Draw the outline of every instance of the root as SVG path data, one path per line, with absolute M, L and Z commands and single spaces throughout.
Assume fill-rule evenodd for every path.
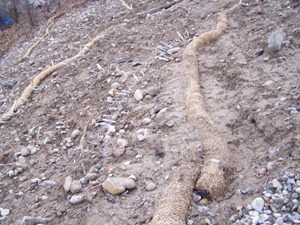
M 79 53 L 74 56 L 56 64 L 51 66 L 47 69 L 46 69 L 41 72 L 36 76 L 34 78 L 31 82 L 25 89 L 20 97 L 15 103 L 9 110 L 8 112 L 3 115 L 0 119 L 0 124 L 11 119 L 20 106 L 24 104 L 24 102 L 28 101 L 36 87 L 46 78 L 51 74 L 57 70 L 65 66 L 79 58 L 88 52 L 92 46 L 102 38 L 106 35 L 104 34 L 103 34 L 96 37 L 89 42 L 84 47 Z
M 123 0 L 119 0 L 125 8 L 129 10 L 133 10 L 132 6 L 130 6 Z
M 38 217 L 24 216 L 20 224 L 20 225 L 24 225 L 28 223 L 33 224 L 45 224 L 49 223 L 52 219 L 53 218 L 46 218 Z
M 51 28 L 52 28 L 54 24 L 54 20 L 59 17 L 63 15 L 64 14 L 66 13 L 64 12 L 60 14 L 52 17 L 48 20 L 48 26 L 47 26 L 45 34 L 41 37 L 27 50 L 25 54 L 22 58 L 21 61 L 26 58 L 28 58 L 33 50 L 39 43 L 43 41 L 45 37 L 49 34 Z

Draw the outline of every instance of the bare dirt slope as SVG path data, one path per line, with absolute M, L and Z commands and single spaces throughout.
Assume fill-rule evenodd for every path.
M 66 14 L 58 19 L 45 40 L 36 47 L 28 59 L 20 61 L 22 55 L 45 32 L 41 28 L 32 40 L 19 41 L 16 48 L 4 55 L 0 61 L 1 81 L 0 97 L 2 114 L 11 107 L 31 80 L 42 70 L 78 53 L 82 47 L 94 37 L 102 33 L 107 33 L 85 56 L 50 75 L 37 89 L 31 98 L 7 124 L 1 126 L 0 169 L 0 208 L 9 209 L 9 214 L 0 220 L 4 224 L 18 224 L 24 216 L 52 217 L 51 224 L 148 224 L 154 213 L 154 206 L 167 186 L 174 170 L 180 163 L 180 149 L 200 149 L 199 130 L 192 124 L 187 123 L 185 101 L 187 82 L 180 64 L 182 52 L 192 38 L 215 27 L 217 22 L 217 14 L 223 7 L 228 8 L 237 2 L 227 1 L 190 1 L 184 0 L 170 6 L 167 1 L 131 1 L 134 10 L 130 11 L 118 1 L 92 1 L 85 7 Z M 201 76 L 201 92 L 205 98 L 205 107 L 218 130 L 218 134 L 228 142 L 230 151 L 230 161 L 228 177 L 229 185 L 223 197 L 208 201 L 192 202 L 190 214 L 195 224 L 204 224 L 205 217 L 197 212 L 197 204 L 208 204 L 218 224 L 230 224 L 229 219 L 237 207 L 248 203 L 261 192 L 268 178 L 268 174 L 256 175 L 263 168 L 268 167 L 271 177 L 289 169 L 299 174 L 300 69 L 299 65 L 300 55 L 300 9 L 297 1 L 243 1 L 243 5 L 228 16 L 229 28 L 217 41 L 199 49 L 199 69 Z M 111 195 L 101 187 L 101 183 L 109 177 L 127 177 L 134 174 L 137 187 L 120 195 Z M 73 194 L 64 190 L 63 185 L 68 174 L 73 179 L 83 181 L 78 194 L 84 196 L 85 202 L 72 205 L 69 201 Z M 267 48 L 269 35 L 276 30 L 285 31 L 285 36 L 282 49 L 274 53 Z M 97 175 L 86 184 L 82 179 L 90 172 Z M 142 100 L 137 101 L 133 95 L 138 88 L 143 94 Z M 119 146 L 124 138 L 128 143 L 125 149 Z M 165 53 L 171 48 L 172 53 Z

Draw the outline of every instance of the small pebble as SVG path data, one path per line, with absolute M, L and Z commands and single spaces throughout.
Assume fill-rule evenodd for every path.
M 31 152 L 30 151 L 27 147 L 25 147 L 21 149 L 21 152 L 20 152 L 22 156 L 29 156 Z
M 76 129 L 71 133 L 71 139 L 75 139 L 79 136 L 80 132 L 80 130 Z
M 146 189 L 148 191 L 152 191 L 156 189 L 156 184 L 155 184 L 152 182 L 151 182 L 147 184 Z
M 81 203 L 85 200 L 84 197 L 85 196 L 77 195 L 73 195 L 69 201 L 71 204 L 77 204 Z
M 81 191 L 82 190 L 82 186 L 79 180 L 73 180 L 70 186 L 70 191 L 74 194 L 75 194 Z
M 134 97 L 136 101 L 141 101 L 143 98 L 143 94 L 141 90 L 139 89 L 137 89 L 134 94 Z

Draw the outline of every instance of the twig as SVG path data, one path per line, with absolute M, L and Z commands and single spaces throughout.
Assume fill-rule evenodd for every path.
M 222 199 L 216 202 L 218 202 L 219 203 L 225 200 L 227 200 L 231 198 L 235 193 L 236 192 L 236 188 L 235 190 L 226 197 L 225 197 Z
M 129 10 L 133 10 L 132 6 L 130 6 L 123 0 L 119 0 L 122 4 L 123 6 Z
M 152 9 L 149 11 L 145 12 L 140 15 L 143 17 L 145 17 L 150 14 L 153 14 L 159 11 L 167 9 L 171 7 L 176 4 L 180 3 L 183 0 L 176 0 L 174 1 L 166 4 L 157 8 Z
M 185 41 L 182 35 L 177 31 L 178 32 L 176 32 L 182 41 Z
M 98 184 L 95 186 L 90 188 L 82 194 L 83 196 L 87 194 L 89 192 L 97 188 L 97 187 L 101 187 L 102 185 L 103 184 Z
M 15 164 L 11 163 L 7 163 L 9 164 L 0 164 L 0 166 L 13 166 Z

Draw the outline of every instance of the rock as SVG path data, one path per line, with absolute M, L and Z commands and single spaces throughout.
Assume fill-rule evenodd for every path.
M 269 162 L 267 165 L 267 169 L 268 171 L 272 171 L 274 167 L 275 162 L 274 164 L 274 162 Z
M 20 164 L 26 164 L 27 163 L 27 159 L 25 157 L 21 156 L 19 156 L 18 161 Z
M 122 156 L 125 152 L 125 148 L 115 148 L 117 149 L 113 149 L 113 156 L 118 157 Z
M 76 129 L 71 133 L 71 139 L 75 139 L 79 136 L 80 132 L 80 130 Z
M 283 41 L 284 40 L 285 34 L 283 31 L 279 30 L 279 31 L 272 32 L 270 36 L 269 35 L 268 44 L 268 48 L 272 51 L 277 51 L 281 50 Z
M 136 101 L 141 101 L 143 98 L 143 94 L 141 90 L 139 89 L 137 89 L 134 94 L 134 97 Z
M 19 182 L 23 182 L 27 180 L 28 178 L 25 176 L 23 176 L 19 178 Z
M 27 147 L 23 147 L 25 148 L 22 148 L 20 152 L 22 156 L 29 156 L 31 152 L 30 151 Z
M 131 174 L 128 178 L 133 180 L 136 181 L 136 176 L 132 175 Z
M 141 141 L 145 140 L 147 138 L 143 135 L 141 134 L 138 134 L 137 137 L 138 140 Z
M 137 139 L 140 141 L 142 141 L 146 139 L 148 135 L 148 130 L 146 129 L 139 129 L 137 132 Z
M 135 181 L 129 178 L 108 178 L 102 183 L 102 187 L 107 191 L 110 193 L 115 195 L 123 193 L 127 189 L 133 189 L 136 185 Z
M 1 217 L 7 217 L 5 216 L 9 215 L 10 211 L 11 210 L 7 209 L 0 208 L 0 211 Z
M 121 148 L 125 148 L 128 144 L 127 140 L 125 139 L 118 139 L 117 142 L 118 147 Z
M 77 204 L 81 203 L 85 200 L 84 196 L 78 195 L 73 195 L 69 201 L 71 204 Z
M 264 51 L 264 49 L 262 48 L 257 48 L 255 52 L 256 57 L 257 56 L 259 56 L 263 55 Z
M 74 194 L 75 194 L 81 191 L 82 190 L 82 186 L 79 180 L 73 180 L 71 183 L 70 187 L 70 191 Z
M 160 90 L 160 87 L 154 87 L 154 86 L 149 88 L 144 92 L 146 96 L 147 94 L 152 96 L 153 97 L 154 97 L 159 94 Z
M 14 175 L 14 171 L 13 170 L 9 170 L 7 174 L 8 174 L 9 177 L 13 177 Z
M 262 176 L 267 174 L 267 169 L 265 168 L 261 168 L 258 173 L 259 175 L 263 175 Z
M 4 34 L 0 29 L 0 36 L 1 38 Z
M 147 125 L 151 123 L 153 121 L 149 118 L 145 118 L 144 120 L 143 118 L 143 124 Z
M 92 181 L 98 178 L 99 174 L 97 173 L 87 173 L 85 177 L 86 180 L 88 181 Z
M 295 190 L 296 193 L 300 194 L 300 187 L 297 187 Z
M 71 176 L 67 176 L 64 181 L 63 187 L 66 192 L 70 191 L 71 184 L 73 179 L 72 178 Z
M 118 89 L 121 85 L 119 83 L 115 82 L 111 84 L 111 89 Z
M 280 217 L 276 219 L 276 224 L 278 225 L 282 225 L 284 223 L 284 219 L 281 217 Z
M 154 113 L 157 113 L 162 110 L 162 106 L 159 104 L 157 104 L 153 107 Z
M 34 146 L 28 146 L 26 147 L 30 150 L 30 154 L 34 154 L 39 150 Z
M 163 108 L 163 109 L 159 111 L 156 115 L 156 119 L 160 119 L 164 118 L 168 108 Z
M 148 191 L 152 191 L 156 189 L 156 184 L 152 182 L 151 182 L 147 184 L 146 189 Z
M 167 51 L 169 55 L 170 54 L 174 54 L 180 51 L 180 47 L 176 47 L 172 48 Z
M 117 89 L 112 88 L 112 89 L 109 90 L 108 93 L 110 96 L 114 96 L 117 90 Z
M 273 187 L 278 189 L 279 190 L 283 189 L 281 188 L 283 187 L 277 179 L 273 179 L 272 181 Z
M 87 184 L 88 182 L 84 177 L 80 179 L 80 183 L 83 184 Z
M 254 199 L 251 204 L 251 207 L 258 212 L 261 213 L 263 208 L 264 208 L 264 202 L 263 198 L 259 197 L 255 199 Z

